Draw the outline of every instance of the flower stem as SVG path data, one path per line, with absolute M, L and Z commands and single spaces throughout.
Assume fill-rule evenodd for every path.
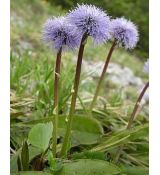
M 146 91 L 149 86 L 149 82 L 147 82 L 140 94 L 135 105 L 132 113 L 129 119 L 126 129 L 130 129 L 133 122 L 136 116 L 139 106 L 144 95 Z M 121 145 L 121 146 L 118 150 L 116 155 L 115 162 L 118 162 L 118 160 L 123 149 L 124 145 Z
M 105 74 L 107 70 L 111 57 L 114 49 L 116 45 L 116 41 L 114 41 L 111 47 L 106 60 L 105 64 L 103 68 L 103 70 L 100 77 L 97 88 L 96 87 L 96 91 L 91 104 L 90 106 L 90 110 L 92 113 L 92 110 L 96 102 L 99 92 L 105 76 Z
M 132 113 L 127 126 L 126 129 L 130 129 L 131 128 L 131 124 L 132 124 L 134 119 L 136 116 L 136 114 L 138 110 L 140 103 L 146 91 L 149 86 L 149 82 L 147 82 L 140 94 L 134 107 L 134 109 Z
M 85 33 L 82 38 L 79 50 L 77 64 L 76 68 L 76 72 L 75 76 L 74 85 L 71 101 L 71 106 L 68 118 L 68 121 L 66 131 L 64 138 L 64 139 L 61 151 L 61 157 L 62 157 L 66 156 L 67 152 L 68 144 L 70 138 L 71 132 L 72 123 L 73 119 L 73 115 L 75 111 L 76 102 L 78 90 L 80 80 L 81 68 L 83 55 L 85 44 L 86 44 L 87 36 Z
M 58 128 L 58 111 L 59 111 L 58 107 L 59 91 L 59 85 L 60 73 L 61 59 L 62 49 L 61 47 L 57 54 L 56 63 L 54 77 L 55 75 L 54 90 L 54 112 L 53 110 L 54 115 L 53 122 L 52 120 L 53 126 L 53 133 L 52 137 L 53 139 L 52 148 L 53 156 L 56 157 L 56 148 L 57 144 Z

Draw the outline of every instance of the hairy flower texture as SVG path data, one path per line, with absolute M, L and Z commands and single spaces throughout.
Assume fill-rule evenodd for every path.
M 98 44 L 107 40 L 111 38 L 110 31 L 110 19 L 105 12 L 98 8 L 92 5 L 83 5 L 85 4 L 79 5 L 79 3 L 75 9 L 74 9 L 67 15 L 70 22 L 77 26 L 82 35 L 86 34 L 89 36 L 93 37 L 94 42 L 97 44 Z
M 144 65 L 144 72 L 149 73 L 149 60 L 147 60 Z
M 50 47 L 59 50 L 62 46 L 62 49 L 67 48 L 72 49 L 76 47 L 80 44 L 80 35 L 76 27 L 68 22 L 68 20 L 64 17 L 53 17 L 52 19 L 48 19 L 44 25 L 43 32 L 43 38 L 46 43 L 48 43 Z
M 117 44 L 118 44 L 125 47 L 127 49 L 133 49 L 136 45 L 139 39 L 139 36 L 137 28 L 131 21 L 129 21 L 122 17 L 123 18 L 117 18 L 112 20 L 111 22 L 111 26 L 112 30 L 111 29 L 112 36 L 115 40 L 116 38 Z

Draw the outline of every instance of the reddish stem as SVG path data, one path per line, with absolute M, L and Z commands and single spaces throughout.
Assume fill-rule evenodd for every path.
M 59 91 L 59 87 L 60 71 L 61 62 L 62 46 L 57 54 L 56 63 L 55 69 L 55 73 L 54 76 L 55 74 L 54 90 L 54 112 L 53 127 L 53 141 L 52 145 L 54 146 L 52 146 L 53 156 L 56 157 L 56 148 L 57 144 L 58 130 L 58 111 L 59 111 L 58 107 Z
M 99 92 L 103 82 L 105 75 L 106 72 L 111 58 L 113 52 L 116 45 L 116 41 L 114 41 L 111 47 L 107 57 L 106 60 L 105 65 L 104 65 L 102 73 L 99 80 L 98 85 L 96 89 L 96 91 L 94 97 L 90 106 L 90 110 L 91 112 L 95 104 L 98 97 Z

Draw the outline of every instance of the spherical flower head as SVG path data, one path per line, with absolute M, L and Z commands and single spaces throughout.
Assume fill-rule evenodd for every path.
M 68 15 L 68 20 L 69 18 L 70 22 L 77 26 L 82 35 L 86 34 L 89 36 L 93 37 L 94 42 L 97 44 L 98 44 L 107 40 L 111 38 L 110 31 L 110 19 L 105 12 L 98 8 L 92 5 L 83 5 L 85 4 L 80 5 L 78 4 L 76 8 L 71 11 L 70 12 Z
M 80 36 L 78 31 L 76 27 L 68 22 L 68 20 L 64 17 L 54 17 L 52 18 L 47 20 L 45 24 L 44 23 L 43 32 L 43 38 L 45 42 L 49 44 L 49 46 L 50 46 L 55 49 L 58 50 L 62 47 L 62 49 L 63 49 L 67 48 L 72 49 L 78 46 L 80 42 Z
M 149 71 L 149 60 L 147 60 L 144 65 L 144 73 L 145 71 L 148 75 Z
M 129 21 L 124 18 L 116 18 L 111 21 L 112 35 L 113 38 L 116 39 L 116 40 L 119 45 L 123 46 L 127 49 L 133 49 L 136 45 L 139 39 L 138 31 L 136 26 L 130 21 Z

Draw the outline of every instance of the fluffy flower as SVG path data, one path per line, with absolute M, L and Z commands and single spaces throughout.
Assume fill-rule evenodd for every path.
M 149 60 L 147 60 L 144 65 L 144 72 L 149 73 Z
M 97 44 L 105 41 L 111 38 L 110 31 L 110 19 L 105 12 L 98 8 L 92 5 L 83 5 L 85 4 L 80 5 L 78 4 L 76 8 L 69 12 L 71 13 L 68 14 L 68 18 L 70 22 L 77 26 L 82 35 L 86 33 L 89 36 L 93 37 L 95 43 L 97 43 Z
M 76 27 L 76 26 L 73 25 L 69 23 L 65 17 L 55 17 L 51 19 L 48 19 L 44 25 L 43 30 L 43 37 L 44 41 L 48 43 L 52 48 L 54 48 L 58 50 L 62 47 L 62 49 L 67 48 L 73 49 L 74 48 L 79 45 L 80 41 L 80 36 L 78 31 Z
M 137 28 L 132 22 L 127 20 L 124 18 L 116 18 L 111 21 L 111 25 L 112 31 L 111 31 L 113 38 L 115 38 L 116 39 L 118 44 L 123 46 L 127 49 L 133 49 L 136 45 L 139 39 L 139 37 L 138 33 Z

